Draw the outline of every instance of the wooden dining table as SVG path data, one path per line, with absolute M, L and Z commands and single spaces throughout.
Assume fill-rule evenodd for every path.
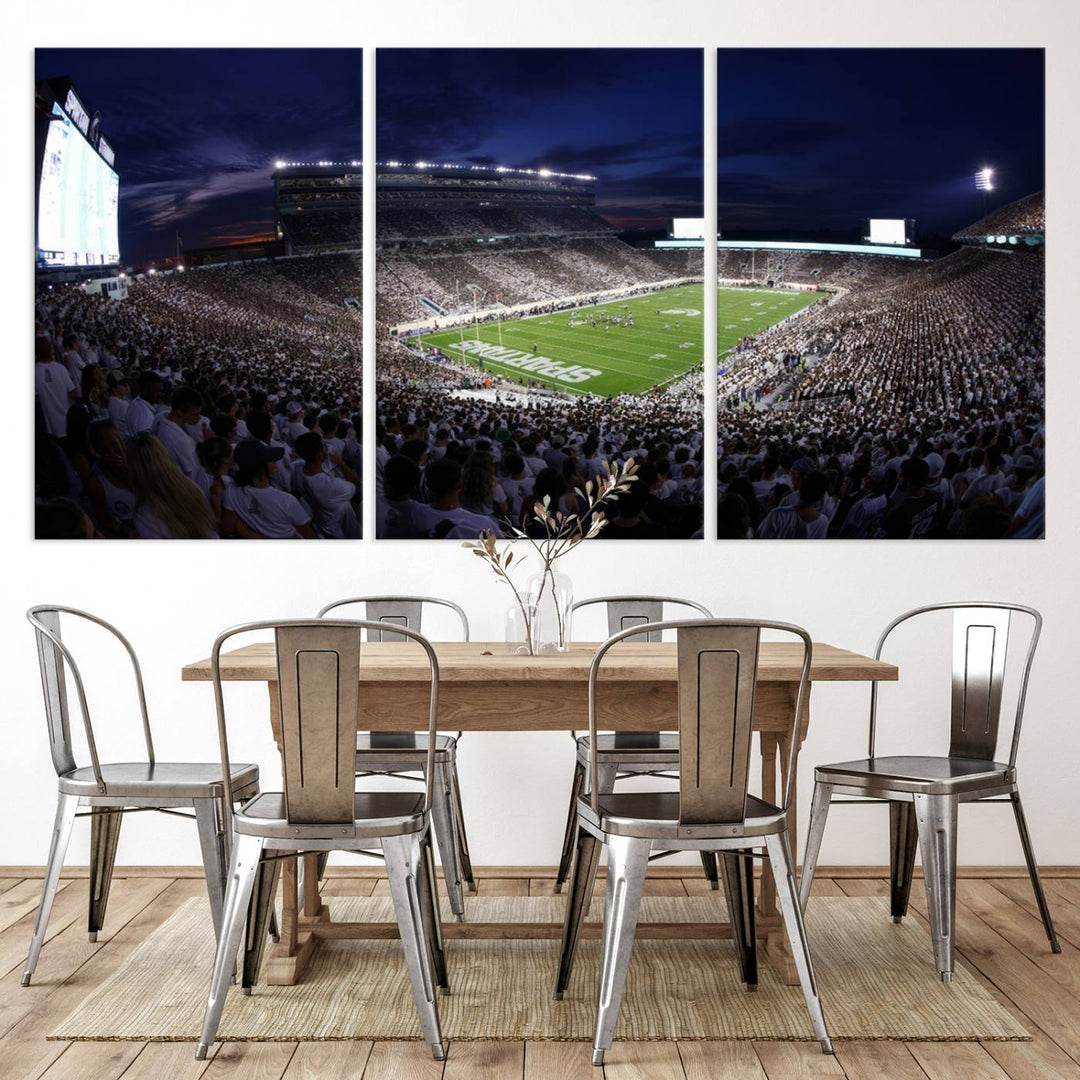
M 511 653 L 506 643 L 434 642 L 440 677 L 438 727 L 447 731 L 581 731 L 588 728 L 587 695 L 589 669 L 597 643 L 574 643 L 567 652 L 529 656 Z M 598 675 L 598 729 L 602 731 L 670 731 L 679 729 L 676 643 L 629 641 L 616 645 L 606 657 Z M 333 922 L 320 894 L 315 855 L 306 854 L 301 890 L 296 859 L 283 861 L 281 934 L 263 966 L 268 983 L 287 986 L 299 981 L 320 938 L 386 938 L 398 935 L 395 923 Z M 427 727 L 430 681 L 427 657 L 415 642 L 365 642 L 361 649 L 358 731 L 417 731 Z M 795 699 L 802 663 L 801 643 L 764 641 L 760 646 L 753 724 L 759 734 L 761 766 L 760 797 L 774 803 L 786 782 Z M 280 749 L 281 728 L 277 670 L 273 643 L 254 643 L 221 655 L 222 681 L 259 682 L 267 684 L 270 726 Z M 814 643 L 810 682 L 896 681 L 899 670 L 893 665 L 825 643 Z M 771 876 L 764 874 L 758 894 L 756 927 L 770 962 L 786 982 L 798 983 L 778 912 Z M 468 921 L 444 926 L 445 938 L 561 937 L 562 926 L 555 923 L 501 923 Z M 639 937 L 730 937 L 730 925 L 718 923 L 641 923 Z M 204 659 L 182 667 L 183 681 L 211 681 L 211 661 Z M 796 731 L 796 762 L 811 721 L 809 687 Z M 789 816 L 792 850 L 798 851 L 795 833 L 797 783 L 793 783 Z

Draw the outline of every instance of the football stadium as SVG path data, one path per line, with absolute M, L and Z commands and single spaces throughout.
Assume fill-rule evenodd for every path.
M 506 166 L 389 160 L 378 165 L 376 200 L 378 339 L 377 378 L 380 481 L 377 535 L 397 539 L 437 536 L 474 538 L 482 529 L 502 534 L 508 522 L 528 521 L 530 507 L 545 496 L 573 513 L 574 491 L 598 474 L 602 462 L 634 459 L 644 468 L 639 494 L 621 496 L 603 537 L 691 537 L 701 527 L 703 310 L 702 241 L 631 244 L 596 209 L 597 178 L 591 174 Z M 428 489 L 424 506 L 408 496 L 421 481 Z
M 272 233 L 238 242 L 185 250 L 178 230 L 173 254 L 150 263 L 129 266 L 122 260 L 117 225 L 120 180 L 114 148 L 103 136 L 101 115 L 85 104 L 69 77 L 39 81 L 35 101 L 38 175 L 35 320 L 35 443 L 36 535 L 45 538 L 168 539 L 183 538 L 341 539 L 359 537 L 362 511 L 361 249 L 362 223 L 360 172 L 357 161 L 266 161 L 253 180 L 273 208 Z
M 718 398 L 719 535 L 732 538 L 988 538 L 1041 536 L 1044 444 L 1045 208 L 1041 191 L 997 209 L 950 237 L 955 251 L 935 259 L 901 238 L 898 246 L 721 242 Z

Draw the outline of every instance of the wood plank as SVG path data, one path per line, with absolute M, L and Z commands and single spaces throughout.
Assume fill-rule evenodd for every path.
M 0 1037 L 0 1058 L 6 1075 L 26 1080 L 35 1080 L 65 1049 L 65 1043 L 46 1041 L 45 1036 L 98 986 L 117 970 L 138 944 L 192 895 L 204 895 L 203 883 L 191 881 L 173 883 L 140 911 L 137 916 L 121 929 L 112 924 L 113 937 L 101 947 L 95 948 L 88 960 L 71 959 L 79 965 L 62 977 L 58 971 L 56 984 L 39 984 L 23 989 L 10 979 L 0 985 L 0 993 L 22 995 L 24 1015 Z M 87 946 L 85 930 L 72 928 L 64 934 L 76 935 Z M 46 949 L 41 957 L 43 966 L 51 950 Z
M 0 932 L 19 922 L 27 913 L 36 912 L 40 899 L 42 884 L 41 880 L 25 879 L 0 894 Z M 70 885 L 70 881 L 61 881 L 58 888 L 57 897 Z
M 686 1080 L 766 1080 L 766 1075 L 751 1042 L 743 1039 L 742 1041 L 681 1041 L 678 1045 Z
M 907 1044 L 911 1053 L 930 1080 L 1011 1080 L 1008 1076 L 979 1043 L 942 1043 L 924 1042 Z
M 838 1041 L 834 1044 L 837 1059 L 849 1080 L 926 1080 L 926 1074 L 904 1044 L 896 1041 Z
M 1029 1028 L 1032 1032 L 1032 1042 L 986 1042 L 981 1044 L 988 1054 L 996 1061 L 1012 1080 L 1080 1080 L 1080 1066 L 1075 1062 L 1046 1035 L 1032 1024 Z
M 362 1080 L 374 1043 L 364 1040 L 327 1042 L 301 1042 L 283 1076 L 283 1080 Z
M 529 884 L 528 879 L 511 877 L 505 878 L 477 877 L 476 881 L 477 887 L 476 895 L 482 897 L 520 897 L 529 895 Z
M 605 1056 L 604 1073 L 605 1080 L 686 1080 L 677 1043 L 667 1042 L 616 1041 Z
M 958 903 L 962 903 L 1036 964 L 1057 979 L 1059 986 L 1080 1000 L 1080 951 L 1069 940 L 1061 941 L 1062 954 L 1053 954 L 1039 915 L 1027 911 L 1019 904 L 993 886 L 990 882 L 974 881 L 961 881 L 957 886 Z
M 1032 1035 L 1032 1042 L 986 1042 L 982 1044 L 986 1050 L 1006 1071 L 1013 1080 L 1039 1080 L 1043 1076 L 1065 1080 L 1080 1080 L 1080 1067 L 1040 1028 L 1039 1023 L 978 969 L 977 959 L 958 949 L 959 954 L 978 980 Z M 889 896 L 888 881 L 886 880 L 843 881 L 843 885 L 846 895 L 866 895 Z M 909 916 L 915 919 L 929 932 L 925 918 L 914 902 L 909 909 Z M 958 908 L 958 919 L 965 919 L 963 906 Z
M 209 1049 L 207 1061 L 195 1061 L 195 1043 L 162 1042 L 144 1044 L 142 1051 L 123 1075 L 123 1080 L 200 1080 L 222 1044 L 216 1043 Z
M 224 1043 L 203 1075 L 203 1080 L 281 1080 L 297 1048 L 298 1043 L 264 1042 Z
M 376 1041 L 373 1047 L 362 1080 L 440 1080 L 444 1074 L 444 1063 L 433 1061 L 429 1047 L 418 1040 L 410 1041 Z
M 24 969 L 37 912 L 36 901 L 23 916 L 0 934 L 0 974 Z M 57 893 L 47 929 L 43 955 L 48 952 L 50 942 L 60 933 L 77 920 L 83 920 L 84 928 L 88 902 L 85 886 L 77 886 L 73 888 L 63 887 Z M 62 882 L 61 886 L 70 885 Z
M 798 1077 L 827 1075 L 844 1076 L 844 1071 L 834 1055 L 823 1054 L 818 1042 L 776 1042 L 754 1041 L 753 1047 L 769 1080 L 793 1080 Z
M 454 1040 L 449 1047 L 443 1075 L 445 1080 L 472 1080 L 475 1076 L 492 1080 L 521 1080 L 524 1069 L 524 1043 L 520 1041 L 462 1041 Z
M 116 1080 L 123 1075 L 142 1050 L 142 1044 L 131 1042 L 76 1042 L 67 1044 L 66 1048 L 56 1061 L 42 1074 L 42 1080 Z
M 438 659 L 441 688 L 456 682 L 479 683 L 587 681 L 591 662 L 599 643 L 575 642 L 566 653 L 527 656 L 507 653 L 505 642 L 432 642 Z M 625 642 L 609 652 L 599 674 L 600 682 L 675 680 L 677 668 L 676 642 Z M 426 655 L 412 643 L 403 642 L 366 643 L 361 664 L 361 683 L 427 681 L 429 668 Z M 816 681 L 895 681 L 900 677 L 897 666 L 825 643 L 814 643 L 810 679 Z M 222 680 L 267 682 L 276 680 L 276 657 L 273 643 L 255 643 L 221 654 Z M 761 642 L 758 665 L 759 681 L 797 683 L 801 675 L 802 644 L 786 642 Z M 180 676 L 185 681 L 212 681 L 212 673 L 209 658 L 185 665 Z
M 558 1042 L 546 1041 L 530 1041 L 525 1044 L 524 1080 L 601 1080 L 600 1071 L 591 1066 L 591 1045 L 583 1042 Z
M 114 937 L 171 883 L 165 878 L 113 882 L 105 925 L 99 933 L 97 943 L 89 943 L 83 921 L 74 921 L 45 943 L 33 981 L 29 987 L 22 987 L 14 975 L 0 984 L 0 1032 L 6 1032 L 33 1009 L 36 1003 L 49 995 L 68 979 L 76 970 L 107 945 Z M 86 897 L 80 897 L 79 913 L 85 914 Z M 27 929 L 20 924 L 9 932 Z M 21 960 L 15 969 L 16 974 L 23 965 Z M 25 917 L 28 925 L 34 916 L 29 915 Z M 23 948 L 30 938 L 27 932 Z
M 0 878 L 0 895 L 19 883 L 23 878 L 16 876 Z
M 376 885 L 378 879 L 371 877 L 335 877 L 326 879 L 322 882 L 321 893 L 324 898 L 331 897 L 370 897 Z
M 1068 940 L 1075 946 L 1080 946 L 1080 891 L 1072 888 L 1076 883 L 1066 882 L 1044 881 L 1044 888 L 1058 940 Z M 1029 880 L 1001 878 L 994 878 L 990 883 L 1036 918 L 1041 918 Z

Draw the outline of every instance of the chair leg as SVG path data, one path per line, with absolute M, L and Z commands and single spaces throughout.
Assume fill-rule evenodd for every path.
M 614 790 L 615 784 L 618 777 L 618 766 L 614 764 L 599 764 L 597 771 L 597 782 L 598 794 L 611 794 Z
M 929 921 L 933 940 L 936 967 L 944 983 L 951 981 L 953 966 L 953 935 L 955 920 L 957 811 L 959 801 L 953 796 L 915 794 L 914 802 L 925 883 Z
M 215 935 L 220 938 L 228 864 L 225 827 L 221 813 L 222 804 L 219 798 L 200 798 L 193 801 L 208 896 Z
M 786 831 L 766 836 L 766 847 L 771 870 L 775 883 L 778 903 L 814 1033 L 824 1053 L 833 1054 L 833 1048 L 826 1027 L 800 904 L 788 838 Z
M 204 1060 L 217 1034 L 228 988 L 234 975 L 237 952 L 244 932 L 245 922 L 253 889 L 263 850 L 263 839 L 238 833 L 233 840 L 229 873 L 223 909 L 222 930 L 218 942 L 210 988 L 201 1036 L 196 1051 L 196 1060 Z
M 244 995 L 250 995 L 252 987 L 257 981 L 264 954 L 267 938 L 272 936 L 270 930 L 271 919 L 274 915 L 273 905 L 278 883 L 281 861 L 277 859 L 268 860 L 262 859 L 257 866 L 247 911 L 241 988 Z
M 432 967 L 436 984 L 445 996 L 450 993 L 440 916 L 438 892 L 434 858 L 429 829 L 424 834 L 421 844 L 421 853 L 419 865 L 420 874 L 418 882 L 418 892 L 425 934 L 430 945 Z
M 475 893 L 477 889 L 473 872 L 465 824 L 458 773 L 455 754 L 451 759 L 448 774 L 450 789 L 450 804 L 454 817 L 456 842 L 460 877 L 471 893 Z
M 96 942 L 98 933 L 103 927 L 124 811 L 120 809 L 104 808 L 94 808 L 91 814 L 90 836 L 89 881 L 88 936 L 90 942 Z
M 458 921 L 464 921 L 465 915 L 463 892 L 458 858 L 454 824 L 446 765 L 437 763 L 434 767 L 434 781 L 432 787 L 431 822 L 435 834 L 450 906 Z
M 833 785 L 815 781 L 814 792 L 808 824 L 808 832 L 799 885 L 799 898 L 800 910 L 805 912 L 810 893 L 831 800 Z
M 890 823 L 890 889 L 891 915 L 894 923 L 899 923 L 907 913 L 918 839 L 918 830 L 915 819 L 915 808 L 912 802 L 889 801 Z
M 573 862 L 557 980 L 553 996 L 555 1000 L 561 1000 L 569 982 L 582 927 L 589 909 L 597 872 L 601 846 L 601 841 L 585 829 L 579 828 L 577 832 L 576 857 Z
M 29 986 L 39 958 L 69 841 L 79 801 L 78 796 L 59 793 L 46 870 L 38 911 L 26 965 L 21 981 L 23 987 Z
M 720 852 L 720 857 L 724 878 L 724 890 L 740 969 L 741 979 L 748 991 L 757 991 L 758 973 L 754 902 L 753 863 L 751 859 L 733 851 Z
M 707 851 L 701 851 L 700 856 L 703 869 L 706 879 L 709 881 L 712 891 L 719 891 L 719 874 L 716 853 Z
M 414 833 L 400 836 L 384 837 L 382 842 L 387 872 L 400 932 L 400 936 L 424 1039 L 430 1045 L 434 1060 L 444 1060 L 445 1056 L 435 996 L 430 943 L 424 929 L 419 891 L 421 848 L 419 835 Z
M 560 892 L 571 871 L 577 835 L 577 799 L 584 794 L 586 779 L 585 766 L 580 760 L 576 760 L 570 797 L 566 827 L 554 889 L 556 893 Z
M 610 1048 L 621 1007 L 630 957 L 632 951 L 651 847 L 650 840 L 620 836 L 609 836 L 606 891 L 596 1025 L 593 1043 L 593 1065 L 602 1065 L 606 1051 Z
M 1053 953 L 1061 953 L 1061 948 L 1054 931 L 1052 919 L 1042 884 L 1032 844 L 1028 830 L 1019 792 L 1013 791 L 1010 797 L 1035 897 L 1049 942 Z

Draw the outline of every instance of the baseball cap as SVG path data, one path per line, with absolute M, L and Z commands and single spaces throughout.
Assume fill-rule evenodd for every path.
M 303 407 L 298 401 L 290 401 L 286 407 L 286 413 L 290 416 L 294 416 L 301 412 Z
M 933 479 L 941 478 L 944 468 L 944 459 L 938 453 L 931 453 L 926 456 L 925 460 L 929 470 L 929 477 Z
M 243 468 L 255 467 L 266 463 L 279 461 L 284 455 L 284 448 L 279 446 L 275 447 L 254 439 L 250 439 L 239 442 L 234 449 L 234 460 L 237 466 Z

